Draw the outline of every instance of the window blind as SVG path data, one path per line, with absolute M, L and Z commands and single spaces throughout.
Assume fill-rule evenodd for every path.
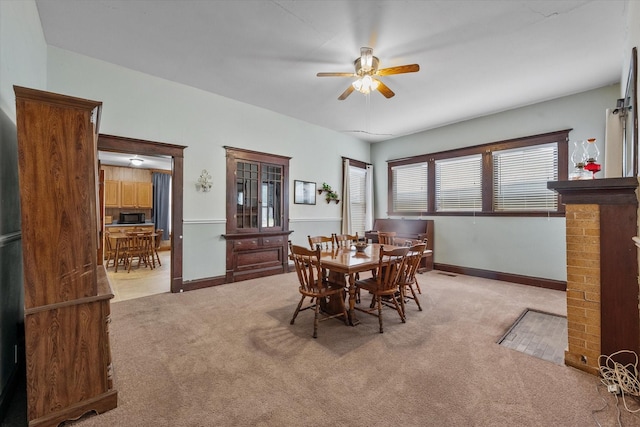
M 351 207 L 350 213 L 351 215 L 351 221 L 352 233 L 358 233 L 358 235 L 364 237 L 366 217 L 366 169 L 358 168 L 360 167 L 349 166 L 349 192 Z
M 414 212 L 426 212 L 428 209 L 428 162 L 415 163 L 415 164 L 396 166 L 392 167 L 392 201 L 393 211 Z
M 558 206 L 558 198 L 555 192 L 547 189 L 547 181 L 554 181 L 558 179 L 558 147 L 556 142 L 538 146 L 498 151 L 492 153 L 493 159 L 494 194 L 493 205 L 494 211 L 526 211 L 531 210 L 556 211 Z
M 469 156 L 461 157 L 450 159 L 436 160 L 435 165 L 436 182 L 435 183 L 436 211 L 442 212 L 449 211 L 482 211 L 482 156 L 478 154 Z

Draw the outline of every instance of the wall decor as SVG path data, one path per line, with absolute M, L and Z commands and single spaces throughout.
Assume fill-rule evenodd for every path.
M 339 198 L 337 192 L 333 191 L 331 187 L 331 186 L 326 183 L 322 183 L 322 188 L 318 190 L 318 194 L 323 194 L 321 193 L 326 192 L 326 202 L 329 203 L 334 200 L 336 204 L 338 204 L 339 200 Z
M 303 204 L 316 205 L 316 182 L 311 182 L 296 180 L 294 180 L 294 204 Z

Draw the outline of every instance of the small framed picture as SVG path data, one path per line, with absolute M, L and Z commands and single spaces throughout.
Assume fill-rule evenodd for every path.
M 316 205 L 316 183 L 297 180 L 294 180 L 294 204 L 303 204 Z

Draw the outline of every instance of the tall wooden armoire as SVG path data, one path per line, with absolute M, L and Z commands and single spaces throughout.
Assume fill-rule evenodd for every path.
M 77 418 L 90 411 L 100 413 L 117 407 L 117 392 L 114 388 L 108 325 L 110 320 L 110 303 L 113 293 L 102 263 L 97 258 L 97 251 L 100 244 L 97 151 L 97 137 L 101 103 L 15 86 L 16 107 L 24 276 L 25 334 L 27 390 L 27 415 L 30 426 L 56 426 L 63 421 Z

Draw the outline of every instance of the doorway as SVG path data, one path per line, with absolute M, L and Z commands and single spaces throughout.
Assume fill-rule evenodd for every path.
M 183 220 L 183 152 L 186 147 L 178 145 L 109 135 L 99 134 L 97 146 L 98 151 L 148 156 L 162 156 L 171 157 L 172 190 L 171 195 L 171 223 L 172 237 L 170 241 L 170 292 L 182 292 L 183 277 L 182 273 L 183 265 L 183 248 L 182 244 L 183 230 L 182 226 Z

